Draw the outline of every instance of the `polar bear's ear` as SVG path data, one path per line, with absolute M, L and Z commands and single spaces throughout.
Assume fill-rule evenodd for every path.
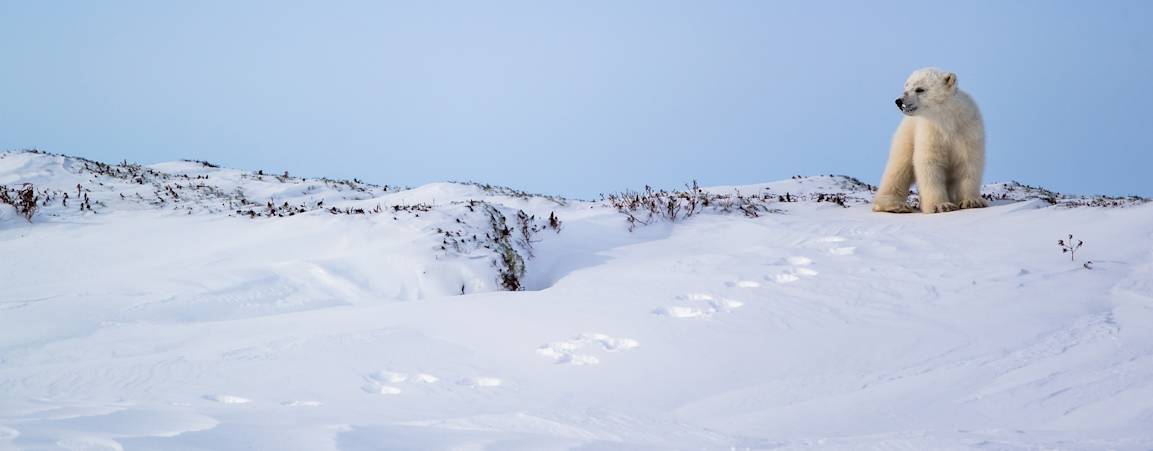
M 947 87 L 952 88 L 956 86 L 957 78 L 955 74 L 950 72 L 946 76 L 944 80 Z

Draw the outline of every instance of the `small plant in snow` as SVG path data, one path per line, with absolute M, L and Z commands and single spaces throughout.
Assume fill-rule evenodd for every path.
M 529 215 L 522 210 L 518 210 L 516 217 L 518 236 L 515 241 L 525 252 L 528 258 L 534 258 L 533 248 L 533 244 L 540 240 L 533 237 L 545 227 L 537 224 L 536 223 L 535 215 Z
M 1077 240 L 1074 243 L 1074 238 L 1072 234 L 1069 234 L 1067 239 L 1060 239 L 1057 243 L 1063 253 L 1069 253 L 1071 262 L 1075 260 L 1075 254 L 1078 249 L 1083 246 L 1083 240 Z
M 18 212 L 30 222 L 32 217 L 38 208 L 37 205 L 38 197 L 35 193 L 33 185 L 29 184 L 25 184 L 17 193 L 17 200 L 16 207 Z
M 220 166 L 205 160 L 188 159 L 184 159 L 183 161 L 197 163 L 203 166 L 210 168 L 220 168 Z M 123 164 L 123 165 L 127 165 L 126 159 Z
M 548 220 L 548 227 L 558 233 L 560 232 L 562 225 L 562 221 L 555 214 L 555 212 L 550 212 Z
M 7 187 L 0 185 L 0 203 L 12 205 L 20 215 L 30 222 L 32 217 L 38 209 L 38 205 L 39 197 L 36 193 L 32 184 L 25 183 L 22 188 L 15 190 L 15 198 L 10 194 Z

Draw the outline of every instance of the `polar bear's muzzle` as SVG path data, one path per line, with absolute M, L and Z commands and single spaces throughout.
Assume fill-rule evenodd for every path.
M 900 111 L 906 114 L 911 114 L 918 108 L 914 105 L 906 103 L 903 97 L 897 98 L 895 102 Z

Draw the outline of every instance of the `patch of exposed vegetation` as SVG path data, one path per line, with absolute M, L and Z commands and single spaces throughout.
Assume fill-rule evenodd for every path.
M 33 185 L 29 183 L 25 183 L 20 188 L 10 189 L 4 185 L 0 185 L 0 203 L 11 205 L 19 215 L 23 217 L 31 224 L 32 218 L 39 208 L 40 195 L 36 191 Z
M 1077 195 L 1067 195 L 1041 187 L 1024 184 L 1014 181 L 986 186 L 982 197 L 991 202 L 996 201 L 1021 201 L 1037 199 L 1054 206 L 1068 208 L 1094 207 L 1107 208 L 1122 208 L 1140 205 L 1150 202 L 1149 198 L 1138 196 Z
M 472 186 L 476 187 L 489 194 L 506 196 L 526 200 L 535 198 L 548 200 L 562 206 L 567 205 L 569 199 L 561 196 L 550 195 L 531 193 L 505 186 L 469 181 L 451 181 L 450 183 Z
M 663 221 L 676 222 L 704 212 L 711 212 L 723 214 L 739 213 L 752 218 L 779 211 L 769 206 L 775 199 L 767 191 L 753 195 L 745 195 L 738 191 L 731 194 L 719 194 L 706 191 L 694 181 L 683 190 L 656 190 L 646 185 L 642 191 L 628 191 L 601 196 L 603 201 L 624 215 L 630 231 L 639 226 Z

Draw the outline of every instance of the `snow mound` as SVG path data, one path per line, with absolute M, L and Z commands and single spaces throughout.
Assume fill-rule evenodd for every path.
M 845 176 L 798 177 L 780 182 L 663 193 L 665 200 L 720 202 L 667 221 L 659 214 L 634 224 L 610 201 L 570 200 L 477 183 L 435 183 L 415 189 L 222 168 L 194 160 L 135 166 L 34 152 L 0 153 L 0 181 L 8 190 L 34 185 L 39 209 L 30 222 L 0 204 L 0 449 L 800 449 L 1153 449 L 1153 207 L 1143 199 L 1061 195 L 1013 183 L 986 186 L 992 207 L 936 215 L 872 213 L 870 186 Z M 1085 245 L 1071 256 L 1055 244 L 1071 233 Z

